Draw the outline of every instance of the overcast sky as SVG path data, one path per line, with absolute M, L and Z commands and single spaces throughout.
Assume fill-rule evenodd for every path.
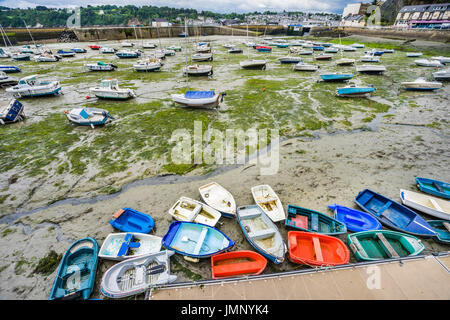
M 139 6 L 148 5 L 161 6 L 165 6 L 177 8 L 192 8 L 200 11 L 205 10 L 222 13 L 263 11 L 267 10 L 274 11 L 315 11 L 341 13 L 346 4 L 360 2 L 355 0 L 259 0 L 160 0 L 62 0 L 0 0 L 0 6 L 20 8 L 34 7 L 37 5 L 43 5 L 49 7 L 60 7 L 79 6 L 86 7 L 88 4 L 94 6 L 108 4 L 125 5 L 129 4 Z

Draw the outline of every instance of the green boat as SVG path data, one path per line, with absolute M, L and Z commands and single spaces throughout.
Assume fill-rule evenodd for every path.
M 425 247 L 418 238 L 408 234 L 387 230 L 376 230 L 374 231 L 366 231 L 349 234 L 347 240 L 348 244 L 358 261 L 370 261 L 393 258 L 397 258 L 416 255 L 423 251 Z
M 427 220 L 428 223 L 433 229 L 436 233 L 436 237 L 434 239 L 438 242 L 449 245 L 450 243 L 450 221 L 446 220 Z

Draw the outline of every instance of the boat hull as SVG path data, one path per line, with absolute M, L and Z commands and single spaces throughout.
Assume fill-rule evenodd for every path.
M 212 279 L 220 279 L 238 276 L 258 275 L 263 272 L 267 264 L 267 260 L 262 255 L 250 250 L 243 250 L 239 251 L 233 251 L 212 256 L 211 259 Z
M 140 233 L 112 233 L 107 236 L 102 245 L 98 254 L 99 258 L 117 261 L 121 261 L 153 253 L 159 252 L 161 248 L 161 242 L 162 238 L 157 236 Z
M 348 231 L 357 232 L 376 230 L 382 229 L 382 225 L 378 220 L 368 213 L 356 210 L 335 204 L 327 206 L 334 211 L 334 218 L 339 221 L 345 224 Z
M 400 192 L 400 197 L 403 204 L 409 207 L 432 216 L 442 219 L 450 221 L 450 205 L 449 201 L 448 201 L 428 195 L 424 194 L 401 189 Z
M 130 232 L 149 233 L 153 229 L 155 224 L 154 220 L 151 216 L 130 208 L 124 208 L 119 210 L 114 214 L 113 218 L 110 222 L 111 226 L 115 228 L 124 232 Z
M 443 198 L 448 199 L 450 199 L 450 184 L 440 181 L 432 179 L 417 177 L 416 180 L 417 187 L 423 192 Z

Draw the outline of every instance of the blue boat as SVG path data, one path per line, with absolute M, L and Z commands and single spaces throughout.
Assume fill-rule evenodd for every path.
M 324 50 L 324 46 L 312 46 L 312 50 L 319 51 L 323 51 Z
M 22 103 L 15 99 L 12 99 L 9 103 L 7 108 L 6 108 L 2 111 L 0 111 L 0 124 L 4 124 L 17 122 L 22 120 L 25 116 L 23 112 L 24 111 L 24 107 Z
M 276 44 L 276 47 L 281 48 L 285 48 L 289 47 L 289 44 Z
M 155 224 L 153 218 L 148 215 L 130 208 L 124 208 L 119 210 L 114 214 L 113 218 L 110 222 L 111 226 L 115 228 L 124 232 L 130 232 L 149 233 L 153 229 Z
M 138 58 L 140 56 L 140 52 L 139 51 L 135 51 L 123 50 L 125 51 L 120 51 L 116 53 L 116 56 L 120 58 Z
M 353 74 L 343 74 L 331 73 L 329 74 L 321 74 L 320 77 L 321 77 L 323 81 L 339 81 L 348 80 L 352 78 L 353 78 Z
M 0 65 L 0 71 L 7 73 L 14 73 L 21 72 L 21 69 L 19 67 L 10 65 Z
M 64 57 L 74 56 L 75 54 L 75 52 L 71 50 L 70 51 L 66 51 L 61 49 L 57 51 L 57 54 Z
M 85 53 L 86 51 L 86 49 L 82 48 L 73 48 L 70 50 L 76 53 Z
M 431 225 L 433 229 L 436 233 L 436 238 L 433 239 L 437 241 L 444 244 L 450 245 L 450 221 L 446 220 L 427 220 L 430 226 Z
M 392 229 L 402 232 L 408 233 L 416 236 L 427 237 L 431 237 L 436 236 L 436 234 L 430 225 L 420 216 L 410 209 L 388 198 L 368 189 L 365 189 L 356 196 L 355 201 L 363 210 L 371 214 L 376 218 L 384 225 Z
M 50 293 L 49 300 L 58 300 L 62 299 L 66 300 L 80 298 L 86 300 L 88 299 L 93 290 L 98 262 L 98 253 L 99 249 L 98 244 L 95 239 L 89 237 L 77 241 L 71 245 L 69 249 L 65 253 L 59 265 L 57 273 Z
M 440 181 L 426 178 L 418 177 L 417 176 L 416 181 L 417 187 L 423 192 L 430 194 L 447 199 L 450 199 L 450 184 Z
M 334 218 L 339 221 L 345 224 L 348 230 L 354 232 L 368 231 L 375 230 L 381 230 L 382 226 L 380 222 L 370 214 L 343 206 L 336 204 L 327 206 L 334 211 Z
M 162 237 L 162 245 L 168 249 L 188 257 L 197 258 L 207 258 L 230 249 L 235 243 L 223 233 L 216 228 L 203 224 L 191 222 L 179 221 L 174 221 L 169 227 L 169 231 Z
M 362 87 L 358 87 L 354 85 L 344 87 L 336 89 L 336 93 L 338 96 L 345 97 L 355 97 L 364 96 L 375 91 L 376 89 L 372 86 Z
M 302 231 L 314 232 L 322 234 L 334 236 L 347 233 L 347 228 L 344 223 L 333 218 L 323 213 L 309 209 L 304 208 L 292 205 L 288 205 L 287 210 L 288 217 L 287 215 L 285 222 L 285 226 L 288 228 L 293 228 Z

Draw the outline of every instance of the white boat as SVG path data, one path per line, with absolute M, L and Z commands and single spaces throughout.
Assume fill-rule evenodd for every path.
M 406 55 L 408 57 L 418 57 L 423 55 L 423 53 L 421 52 L 407 52 Z
M 262 209 L 273 222 L 283 221 L 286 218 L 283 206 L 278 196 L 269 185 L 259 185 L 251 188 L 251 190 L 254 200 L 258 206 Z
M 162 66 L 164 65 L 161 60 L 162 59 L 152 58 L 146 58 L 148 59 L 143 59 L 138 61 L 137 63 L 133 64 L 133 68 L 137 71 L 151 72 L 152 71 L 159 71 Z
M 221 217 L 221 213 L 208 205 L 187 197 L 182 197 L 169 209 L 169 213 L 175 220 L 181 221 L 194 222 L 204 224 L 214 227 L 220 218 Z
M 180 46 L 172 45 L 167 47 L 166 46 L 166 50 L 179 51 L 183 50 L 182 49 Z
M 376 56 L 372 53 L 368 53 L 361 57 L 360 60 L 362 62 L 380 62 L 380 56 Z
M 442 87 L 442 83 L 438 82 L 431 82 L 427 81 L 423 78 L 419 77 L 421 78 L 417 78 L 415 81 L 407 82 L 401 82 L 401 85 L 407 90 L 430 91 L 435 90 L 436 90 Z
M 393 49 L 383 49 L 381 50 L 385 53 L 393 53 L 396 51 Z
M 96 126 L 103 125 L 110 119 L 114 119 L 109 114 L 107 110 L 96 108 L 75 108 L 69 111 L 65 110 L 64 112 L 69 121 L 79 125 L 90 126 L 92 129 Z
M 118 261 L 124 261 L 122 260 L 133 258 L 144 255 L 159 252 L 162 245 L 162 238 L 154 235 L 139 233 L 134 233 L 131 232 L 127 233 L 110 233 L 103 242 L 98 255 L 99 258 Z
M 2 48 L 0 48 L 0 58 L 9 58 L 11 57 L 11 53 L 6 49 Z
M 122 298 L 142 293 L 154 287 L 174 282 L 178 277 L 170 274 L 170 257 L 176 252 L 168 250 L 158 252 L 126 260 L 114 265 L 104 272 L 100 285 L 102 294 L 110 298 Z
M 228 49 L 228 53 L 242 53 L 243 51 L 243 49 L 237 46 L 234 46 Z
M 176 55 L 176 51 L 174 50 L 167 49 L 163 49 L 165 57 L 166 56 L 172 56 Z
M 39 55 L 36 55 L 34 58 L 34 60 L 37 62 L 55 62 L 59 61 L 59 58 L 57 56 L 47 53 L 43 53 Z
M 339 48 L 338 48 L 334 46 L 330 46 L 332 47 L 328 47 L 324 49 L 324 53 L 337 53 L 339 52 Z
M 279 58 L 280 63 L 285 64 L 293 63 L 298 64 L 296 63 L 302 62 L 302 58 L 297 56 L 285 56 L 287 57 L 283 57 Z
M 267 61 L 265 60 L 249 59 L 240 62 L 240 66 L 245 69 L 258 69 L 265 70 L 266 68 Z
M 24 111 L 24 107 L 22 103 L 15 99 L 12 99 L 8 104 L 7 106 L 2 109 L 0 109 L 0 124 L 2 125 L 15 122 L 22 121 L 25 117 Z
M 256 46 L 256 43 L 248 41 L 244 42 L 244 44 L 248 47 L 252 47 Z
M 336 65 L 341 66 L 353 65 L 355 63 L 355 59 L 345 58 L 341 58 L 335 61 Z
M 20 61 L 29 61 L 31 58 L 30 54 L 26 53 L 14 53 L 16 54 L 12 54 L 11 57 L 13 60 Z
M 155 49 L 157 46 L 157 44 L 147 42 L 142 45 L 143 49 Z
M 96 62 L 98 63 L 93 63 L 85 64 L 85 66 L 88 70 L 93 71 L 113 71 L 118 67 L 114 65 L 115 64 L 101 62 L 101 61 Z
M 194 61 L 213 61 L 213 54 L 211 53 L 196 53 L 191 56 L 191 60 Z
M 222 215 L 226 217 L 231 218 L 235 217 L 236 213 L 236 203 L 231 193 L 219 184 L 215 182 L 212 182 L 199 187 L 199 192 L 204 202 L 213 208 L 222 213 Z
M 62 57 L 74 57 L 76 54 L 77 53 L 71 50 L 67 50 L 67 51 L 61 49 L 57 51 L 57 55 L 55 56 Z
M 345 45 L 340 48 L 344 51 L 351 52 L 351 51 L 355 51 L 358 50 L 354 47 L 350 46 L 345 46 Z
M 213 91 L 188 91 L 184 94 L 172 94 L 171 96 L 173 101 L 179 104 L 190 107 L 205 108 L 216 108 L 223 99 L 224 93 L 216 93 Z
M 127 88 L 123 89 L 119 87 L 117 79 L 107 79 L 101 81 L 99 86 L 95 87 L 89 88 L 90 92 L 94 94 L 97 98 L 108 99 L 112 99 L 123 100 L 136 97 L 135 92 L 131 89 Z
M 0 88 L 8 87 L 14 85 L 18 84 L 19 78 L 15 77 L 8 76 L 5 72 L 1 71 L 0 72 Z
M 439 219 L 450 220 L 450 201 L 442 199 L 429 195 L 401 189 L 400 194 L 401 200 L 403 204 L 414 209 L 432 216 L 439 218 Z
M 436 60 L 440 62 L 441 64 L 445 64 L 450 63 L 450 57 L 438 56 L 433 56 L 435 57 L 431 57 L 431 60 Z
M 199 45 L 195 48 L 195 52 L 198 53 L 211 53 L 211 47 L 208 45 Z
M 444 81 L 450 81 L 450 68 L 444 70 L 440 70 L 438 71 L 433 73 L 433 76 L 435 80 Z
M 59 93 L 62 88 L 61 87 L 58 81 L 48 81 L 40 80 L 38 75 L 30 75 L 19 80 L 18 84 L 12 87 L 6 89 L 6 93 L 7 92 L 14 94 L 14 96 L 23 97 L 33 97 L 42 96 L 55 95 Z
M 235 45 L 234 44 L 226 43 L 221 46 L 227 49 L 230 49 L 234 47 Z
M 414 61 L 416 65 L 420 66 L 429 67 L 443 67 L 443 64 L 436 60 L 424 59 L 419 59 Z
M 197 64 L 193 65 L 189 65 L 185 67 L 183 67 L 182 71 L 184 75 L 199 76 L 209 76 L 213 74 L 213 66 L 211 65 L 200 65 Z
M 382 74 L 386 71 L 386 67 L 383 65 L 360 65 L 356 67 L 356 71 L 360 73 L 369 74 Z
M 316 71 L 320 68 L 319 67 L 318 65 L 309 64 L 304 62 L 300 62 L 294 66 L 293 69 L 297 71 Z
M 355 48 L 363 48 L 366 46 L 364 44 L 354 43 L 349 46 L 351 46 Z
M 122 41 L 121 44 L 122 47 L 133 47 L 134 45 L 133 43 L 126 41 Z
M 104 54 L 114 54 L 116 51 L 116 49 L 109 47 L 101 47 L 100 50 L 101 53 Z

